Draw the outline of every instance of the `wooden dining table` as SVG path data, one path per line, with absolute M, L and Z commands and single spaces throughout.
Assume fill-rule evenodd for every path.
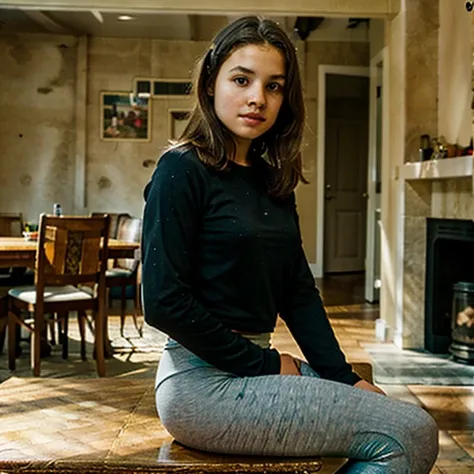
M 37 241 L 28 241 L 21 237 L 0 237 L 0 267 L 25 267 L 33 269 L 35 265 L 35 261 L 37 246 Z M 108 256 L 110 259 L 121 258 L 135 258 L 139 251 L 139 244 L 134 242 L 127 242 L 113 239 L 109 239 L 108 244 Z
M 0 237 L 0 268 L 16 268 L 20 267 L 34 269 L 37 249 L 37 241 L 26 240 L 22 237 Z M 129 242 L 113 239 L 109 239 L 108 244 L 108 256 L 110 259 L 121 258 L 139 258 L 139 244 L 135 242 Z M 106 339 L 105 349 L 106 357 L 110 357 L 113 351 L 109 341 L 108 332 L 108 325 L 106 319 L 106 325 L 105 329 Z

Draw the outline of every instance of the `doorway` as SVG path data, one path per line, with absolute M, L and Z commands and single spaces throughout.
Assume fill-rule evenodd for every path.
M 377 302 L 379 294 L 373 291 L 367 299 L 367 270 L 370 269 L 370 284 L 372 289 L 374 281 L 380 275 L 376 267 L 381 264 L 377 242 L 380 242 L 380 231 L 378 223 L 380 216 L 380 188 L 375 191 L 380 174 L 380 160 L 377 164 L 375 160 L 381 156 L 375 150 L 375 117 L 374 110 L 376 106 L 374 89 L 376 82 L 371 76 L 371 68 L 329 65 L 320 65 L 318 72 L 319 85 L 318 98 L 318 136 L 327 138 L 318 142 L 317 179 L 317 232 L 315 276 L 319 279 L 332 274 L 346 279 L 365 293 L 365 301 Z M 337 101 L 358 102 L 362 97 L 365 103 L 352 108 L 360 108 L 359 112 L 351 109 L 351 105 L 339 107 Z M 348 202 L 347 207 L 334 205 L 339 198 L 337 193 L 331 194 L 334 190 L 343 192 L 343 198 Z M 357 149 L 358 158 L 352 161 L 353 149 Z M 348 199 L 349 192 L 353 192 L 354 202 Z M 338 258 L 331 261 L 330 252 Z M 352 120 L 360 123 L 349 126 Z M 331 164 L 328 156 L 332 154 L 333 158 Z M 336 141 L 334 137 L 345 137 Z M 334 260 L 337 266 L 331 267 Z
M 386 99 L 383 88 L 386 72 L 383 66 L 385 53 L 382 51 L 371 60 L 370 68 L 324 65 L 319 65 L 318 118 L 318 136 L 328 138 L 323 140 L 318 140 L 317 197 L 317 236 L 315 276 L 321 278 L 335 271 L 352 272 L 339 274 L 352 280 L 356 275 L 357 285 L 363 287 L 365 301 L 376 304 L 379 300 L 379 292 L 381 257 L 381 238 L 380 227 L 381 211 L 382 136 L 385 131 L 386 109 L 383 105 Z M 334 112 L 339 106 L 333 102 L 328 105 L 328 101 L 336 100 L 341 93 L 333 90 L 349 84 L 351 79 L 363 79 L 354 83 L 353 90 L 363 87 L 363 91 L 358 95 L 366 98 L 359 117 L 365 122 L 368 109 L 368 123 L 361 136 L 357 135 L 357 140 L 363 136 L 364 142 L 359 145 L 365 152 L 360 152 L 360 163 L 349 162 L 345 169 L 345 175 L 341 177 L 341 166 L 334 163 L 339 161 L 344 164 L 347 154 L 353 155 L 351 147 L 347 145 L 355 135 L 353 130 L 360 130 L 360 124 L 351 131 L 342 119 L 350 113 L 345 110 Z M 358 194 L 359 210 L 340 211 L 332 205 L 338 195 L 330 193 L 335 189 L 331 181 L 337 181 L 336 187 L 351 188 Z M 336 257 L 350 254 L 352 268 L 343 265 L 349 261 L 342 261 L 343 266 L 333 268 L 330 253 L 335 253 Z M 342 136 L 346 138 L 343 144 L 334 150 L 334 136 Z M 357 99 L 357 93 L 345 91 L 341 94 Z M 347 183 L 349 176 L 353 181 L 350 187 Z M 360 175 L 365 175 L 365 184 L 361 181 Z M 337 157 L 329 162 L 329 155 Z M 359 171 L 354 173 L 354 167 Z M 333 215 L 339 213 L 338 218 Z
M 325 139 L 324 208 L 324 274 L 365 272 L 367 211 L 367 182 L 369 114 L 369 77 L 328 73 L 326 77 L 325 117 L 326 127 Z

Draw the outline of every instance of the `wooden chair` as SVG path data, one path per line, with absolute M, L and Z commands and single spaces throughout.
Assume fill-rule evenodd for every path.
M 131 217 L 130 214 L 126 213 L 93 212 L 91 213 L 91 217 L 108 215 L 110 219 L 109 235 L 109 239 L 116 239 L 117 237 L 117 233 L 120 219 L 124 217 Z
M 21 213 L 16 214 L 12 213 L 0 213 L 0 236 L 5 237 L 14 237 L 22 235 L 23 227 L 23 217 Z
M 95 321 L 95 355 L 99 377 L 105 375 L 104 342 L 106 296 L 105 273 L 107 262 L 107 253 L 109 222 L 108 216 L 96 217 L 55 217 L 42 214 L 40 218 L 39 234 L 36 258 L 35 285 L 12 288 L 9 293 L 8 352 L 10 370 L 15 370 L 16 326 L 20 325 L 32 332 L 31 351 L 31 361 L 34 376 L 40 376 L 40 343 L 45 323 L 44 313 L 56 314 L 63 324 L 63 358 L 67 358 L 67 335 L 68 315 L 69 311 L 77 311 L 81 340 L 81 357 L 85 360 L 85 327 L 86 311 L 92 311 Z M 33 314 L 33 318 L 24 320 L 21 316 L 22 310 Z
M 13 267 L 15 268 L 0 268 L 0 286 L 7 287 L 16 285 L 31 284 L 33 281 L 33 272 L 25 268 Z M 0 213 L 0 237 L 21 237 L 24 223 L 22 213 Z
M 21 213 L 17 214 L 9 213 L 0 213 L 0 237 L 16 237 L 22 235 L 23 223 L 23 218 Z M 11 280 L 11 268 L 0 268 L 0 285 L 3 286 L 7 285 L 8 286 Z
M 28 284 L 33 281 L 33 274 L 25 268 L 20 268 L 16 267 L 12 268 L 5 267 L 0 269 L 0 353 L 2 353 L 5 339 L 8 316 L 8 311 L 6 307 L 7 301 L 7 295 L 2 293 L 6 292 L 6 288 L 16 285 Z M 24 223 L 22 213 L 0 213 L 0 237 L 20 237 L 22 233 Z
M 120 287 L 121 293 L 120 335 L 123 336 L 126 306 L 126 293 L 128 285 L 134 287 L 134 307 L 133 318 L 135 327 L 140 335 L 142 335 L 142 329 L 138 324 L 138 317 L 140 305 L 140 293 L 138 279 L 139 257 L 132 259 L 115 259 L 111 268 L 106 271 L 106 280 L 107 288 Z M 140 242 L 142 226 L 142 219 L 128 216 L 123 216 L 119 219 L 118 228 L 116 236 L 117 240 L 128 242 Z

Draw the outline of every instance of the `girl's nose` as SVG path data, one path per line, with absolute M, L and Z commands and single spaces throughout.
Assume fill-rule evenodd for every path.
M 265 104 L 266 101 L 265 96 L 265 92 L 263 87 L 259 85 L 255 85 L 250 91 L 249 98 L 249 105 L 253 105 L 257 107 L 258 108 L 262 108 Z

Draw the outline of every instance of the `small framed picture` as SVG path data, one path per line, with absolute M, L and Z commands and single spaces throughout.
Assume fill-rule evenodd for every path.
M 168 113 L 169 123 L 169 131 L 168 135 L 170 140 L 175 140 L 179 139 L 185 129 L 190 117 L 190 109 L 169 109 Z
M 151 138 L 151 117 L 150 108 L 151 102 L 149 98 L 138 97 L 129 92 L 101 92 L 101 139 L 108 141 L 149 141 Z

